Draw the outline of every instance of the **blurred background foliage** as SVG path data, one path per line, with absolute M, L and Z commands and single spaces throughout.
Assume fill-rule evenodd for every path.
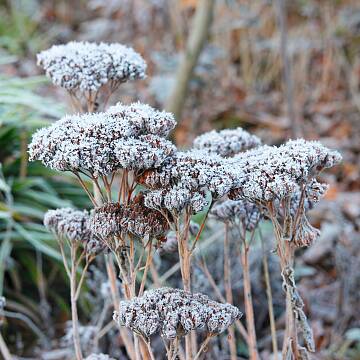
M 191 28 L 191 22 L 198 2 L 194 0 L 0 0 L 0 295 L 6 296 L 9 315 L 2 329 L 11 347 L 18 354 L 32 356 L 40 341 L 41 349 L 49 349 L 56 334 L 63 335 L 64 323 L 68 317 L 67 285 L 55 240 L 42 226 L 42 216 L 47 209 L 65 206 L 89 208 L 90 204 L 71 176 L 55 173 L 37 163 L 28 163 L 26 149 L 31 135 L 37 128 L 51 123 L 70 110 L 63 91 L 52 86 L 36 66 L 36 53 L 52 44 L 76 40 L 119 42 L 131 45 L 142 54 L 148 63 L 148 78 L 144 81 L 124 85 L 114 97 L 112 102 L 140 100 L 161 108 L 166 106 L 167 97 L 175 83 L 175 74 Z M 360 6 L 357 0 L 286 0 L 287 38 L 286 45 L 292 68 L 294 111 L 305 139 L 320 139 L 326 145 L 340 150 L 344 157 L 344 163 L 323 178 L 332 185 L 324 203 L 312 214 L 312 221 L 325 234 L 313 248 L 300 252 L 298 259 L 299 288 L 303 295 L 315 335 L 319 359 L 358 359 L 360 355 L 360 315 L 358 310 L 360 275 L 360 181 L 359 177 L 360 161 Z M 217 0 L 209 40 L 201 54 L 190 82 L 179 125 L 174 135 L 177 144 L 186 148 L 197 134 L 210 129 L 241 126 L 257 134 L 268 144 L 277 144 L 293 136 L 292 119 L 288 116 L 280 50 L 280 34 L 276 1 L 260 0 Z M 263 347 L 267 348 L 268 323 L 259 322 Z M 86 303 L 82 302 L 84 315 L 87 310 Z

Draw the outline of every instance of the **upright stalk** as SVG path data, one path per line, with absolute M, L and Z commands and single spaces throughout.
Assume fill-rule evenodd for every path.
M 249 249 L 245 243 L 243 249 L 241 253 L 241 260 L 243 272 L 244 292 L 244 298 L 246 318 L 247 330 L 248 336 L 249 356 L 251 360 L 256 360 L 259 358 L 257 348 L 257 344 L 255 326 L 254 314 L 252 298 L 251 289 L 251 284 L 250 273 L 248 253 Z
M 272 292 L 269 273 L 268 261 L 266 252 L 265 247 L 264 240 L 260 233 L 261 242 L 262 244 L 263 260 L 263 264 L 264 274 L 268 304 L 269 318 L 270 326 L 272 341 L 274 360 L 278 360 L 278 353 L 277 336 L 276 331 L 274 311 L 273 307 Z
M 224 247 L 224 283 L 226 299 L 227 303 L 233 304 L 233 299 L 231 283 L 231 265 L 229 253 L 230 253 L 229 242 L 229 225 L 227 221 L 225 224 Z M 230 352 L 230 356 L 231 360 L 237 360 L 237 352 L 235 338 L 235 332 L 233 326 L 230 326 L 228 329 L 229 337 L 228 335 L 228 340 Z
M 76 359 L 81 360 L 83 359 L 80 340 L 78 324 L 79 321 L 78 318 L 76 295 L 77 291 L 76 280 L 76 255 L 77 245 L 71 243 L 71 266 L 70 287 L 71 307 L 72 319 L 72 323 L 73 337 Z

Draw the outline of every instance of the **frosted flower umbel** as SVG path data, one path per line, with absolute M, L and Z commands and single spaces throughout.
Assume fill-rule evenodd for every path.
M 214 153 L 224 157 L 229 157 L 239 153 L 243 151 L 251 149 L 261 145 L 261 140 L 256 136 L 251 134 L 239 127 L 235 129 L 227 129 L 219 131 L 213 130 L 209 132 L 203 134 L 194 139 L 194 148 L 211 152 L 209 153 Z
M 251 231 L 255 229 L 261 217 L 261 213 L 257 205 L 246 200 L 227 200 L 215 204 L 211 210 L 210 214 L 219 221 L 232 223 L 239 222 L 245 230 Z
M 47 229 L 55 234 L 59 240 L 68 239 L 70 242 L 82 244 L 88 255 L 95 255 L 99 253 L 104 249 L 104 245 L 92 232 L 90 228 L 90 215 L 86 210 L 82 211 L 69 208 L 62 208 L 54 210 L 48 210 L 44 216 L 44 224 Z
M 128 204 L 130 205 L 123 205 L 119 203 L 108 203 L 94 210 L 91 217 L 91 226 L 93 233 L 105 239 L 114 236 L 119 236 L 123 233 L 129 233 L 141 239 L 148 237 L 153 238 L 162 237 L 169 229 L 168 221 L 159 211 L 148 208 L 144 204 L 144 194 L 140 193 Z
M 68 115 L 46 128 L 42 128 L 35 133 L 29 147 L 30 160 L 40 160 L 46 166 L 59 171 L 88 172 L 95 177 L 109 174 L 121 168 L 134 169 L 139 158 L 139 153 L 144 151 L 142 162 L 138 162 L 141 169 L 160 166 L 167 156 L 172 155 L 174 148 L 171 143 L 159 137 L 166 136 L 175 125 L 175 121 L 172 114 L 156 110 L 147 105 L 136 103 L 129 105 L 117 105 L 118 111 L 112 111 L 92 114 Z
M 167 159 L 160 168 L 147 171 L 138 178 L 138 182 L 153 190 L 146 195 L 145 205 L 156 209 L 165 208 L 170 211 L 181 212 L 185 207 L 189 207 L 194 213 L 201 211 L 208 203 L 206 194 L 210 192 L 213 199 L 217 199 L 225 195 L 234 185 L 234 175 L 230 167 L 228 167 L 223 158 L 214 154 L 210 154 L 205 151 L 199 150 L 194 150 L 186 152 L 177 152 L 174 156 Z
M 96 92 L 105 84 L 109 83 L 113 87 L 128 80 L 145 78 L 146 64 L 142 57 L 136 52 L 133 49 L 117 43 L 113 44 L 102 43 L 78 42 L 73 41 L 63 45 L 54 45 L 50 49 L 40 52 L 37 56 L 37 63 L 46 70 L 46 75 L 51 78 L 54 84 L 65 88 L 70 91 L 79 90 L 83 92 L 88 91 Z
M 252 150 L 247 151 L 227 160 L 236 171 L 234 171 L 237 177 L 237 185 L 229 195 L 233 199 L 238 199 L 245 198 L 251 201 L 259 201 L 266 202 L 287 197 L 296 191 L 299 185 L 308 183 L 319 174 L 321 170 L 331 167 L 337 164 L 341 161 L 341 155 L 336 151 L 327 148 L 317 141 L 307 141 L 301 139 L 288 142 L 280 147 L 270 146 L 262 146 Z
M 44 224 L 46 228 L 50 231 L 54 233 L 60 238 L 67 238 L 73 242 L 85 242 L 89 240 L 93 236 L 89 227 L 89 213 L 86 211 L 81 211 L 70 208 L 61 208 L 54 210 L 48 210 L 44 217 Z
M 223 304 L 209 299 L 206 295 L 189 293 L 182 290 L 169 288 L 162 288 L 146 291 L 142 297 L 136 297 L 128 301 L 124 301 L 120 302 L 119 312 L 114 312 L 114 319 L 119 325 L 128 327 L 136 333 L 148 338 L 152 335 L 158 333 L 167 339 L 173 339 L 177 337 L 183 336 L 193 330 L 200 329 L 205 329 L 211 334 L 219 334 L 226 330 L 233 322 L 241 317 L 241 312 L 235 307 L 229 304 Z

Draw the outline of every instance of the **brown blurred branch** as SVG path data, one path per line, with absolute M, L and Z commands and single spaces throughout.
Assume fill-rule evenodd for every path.
M 285 90 L 286 94 L 287 111 L 287 115 L 290 121 L 291 126 L 292 138 L 298 138 L 302 136 L 302 132 L 298 117 L 295 110 L 294 99 L 293 79 L 292 78 L 291 63 L 288 55 L 287 46 L 287 36 L 288 28 L 287 30 L 286 11 L 286 0 L 276 0 L 275 2 L 276 14 L 278 26 L 280 33 L 280 53 L 283 71 L 283 77 Z
M 175 85 L 170 95 L 166 105 L 166 109 L 174 114 L 176 119 L 180 121 L 182 111 L 186 98 L 188 86 L 199 57 L 207 39 L 212 21 L 212 17 L 214 5 L 214 0 L 199 0 L 193 22 L 191 31 L 188 39 L 184 56 L 178 68 L 175 81 Z

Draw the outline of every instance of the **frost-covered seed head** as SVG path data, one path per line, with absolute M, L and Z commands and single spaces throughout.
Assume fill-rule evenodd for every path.
M 211 215 L 219 221 L 226 222 L 228 221 L 231 222 L 239 221 L 246 230 L 251 231 L 256 227 L 261 217 L 261 213 L 258 207 L 254 204 L 246 200 L 225 200 L 225 201 L 217 203 L 214 205 L 210 212 Z
M 117 118 L 129 124 L 135 131 L 137 135 L 142 135 L 151 134 L 166 137 L 175 126 L 176 122 L 172 113 L 157 110 L 146 104 L 145 104 L 139 102 L 128 105 L 118 103 L 107 110 L 107 114 Z
M 106 175 L 124 167 L 135 167 L 135 161 L 139 159 L 139 152 L 144 151 L 143 161 L 139 163 L 140 169 L 159 166 L 166 158 L 174 152 L 174 148 L 171 143 L 158 137 L 165 136 L 175 126 L 175 122 L 171 114 L 155 110 L 147 105 L 137 103 L 129 105 L 116 105 L 122 109 L 118 112 L 106 112 L 93 114 L 67 115 L 49 127 L 38 130 L 34 135 L 29 147 L 30 160 L 40 160 L 46 166 L 59 171 L 87 171 L 96 177 L 100 175 Z
M 249 149 L 254 148 L 261 145 L 261 140 L 256 136 L 251 134 L 239 127 L 235 129 L 227 129 L 219 131 L 213 130 L 209 132 L 203 134 L 194 139 L 194 148 L 211 152 L 209 153 L 214 153 L 224 157 L 230 157 L 234 155 Z
M 219 156 L 205 152 L 201 150 L 194 150 L 186 152 L 178 152 L 174 156 L 167 159 L 160 168 L 147 171 L 142 174 L 138 179 L 140 183 L 153 190 L 146 197 L 146 206 L 154 208 L 159 208 L 164 207 L 171 211 L 181 212 L 185 207 L 189 207 L 195 213 L 201 211 L 208 203 L 206 193 L 210 192 L 214 200 L 223 196 L 234 186 L 234 175 L 232 170 L 227 164 L 224 159 Z
M 229 165 L 233 167 L 237 184 L 229 194 L 230 198 L 235 200 L 243 198 L 253 201 L 270 201 L 284 198 L 295 192 L 299 185 L 308 183 L 314 177 L 323 169 L 336 165 L 341 161 L 341 155 L 336 151 L 330 150 L 318 142 L 300 139 L 298 140 L 292 140 L 279 147 L 271 146 L 262 146 L 252 150 L 247 151 L 227 160 Z
M 156 135 L 148 134 L 150 135 L 143 135 L 138 138 L 128 138 L 118 142 L 115 148 L 115 155 L 121 167 L 131 170 L 140 170 L 160 167 L 165 160 L 165 159 L 176 151 L 176 147 L 170 142 Z
M 50 49 L 40 52 L 37 56 L 37 63 L 46 71 L 46 75 L 51 78 L 52 82 L 56 85 L 63 87 L 68 90 L 92 91 L 96 92 L 105 84 L 110 83 L 114 86 L 126 81 L 136 79 L 143 79 L 145 76 L 146 64 L 142 57 L 136 52 L 133 49 L 120 44 L 114 44 L 82 42 L 76 42 L 72 41 L 64 45 L 54 45 Z
M 206 295 L 198 294 L 194 294 L 177 289 L 165 288 L 146 291 L 142 297 L 136 297 L 128 301 L 122 301 L 120 304 L 120 311 L 114 313 L 114 319 L 119 325 L 128 327 L 133 331 L 147 338 L 156 333 L 160 333 L 164 337 L 168 339 L 173 339 L 177 336 L 183 336 L 193 330 L 204 328 L 210 333 L 214 334 L 218 334 L 222 332 L 232 325 L 235 320 L 240 318 L 242 314 L 237 308 L 229 304 L 223 304 L 210 300 Z
M 56 234 L 60 239 L 65 237 L 74 242 L 86 242 L 92 239 L 93 236 L 89 227 L 89 213 L 86 211 L 81 211 L 69 208 L 62 208 L 54 210 L 49 210 L 45 213 L 44 218 L 44 224 L 47 229 L 52 232 Z
M 167 220 L 159 211 L 149 208 L 144 205 L 144 193 L 139 193 L 130 203 L 129 205 L 122 205 L 119 203 L 108 203 L 95 209 L 91 216 L 91 228 L 93 232 L 104 239 L 124 233 L 130 233 L 137 237 L 142 238 L 148 236 L 152 238 L 162 237 L 169 229 L 169 225 Z

